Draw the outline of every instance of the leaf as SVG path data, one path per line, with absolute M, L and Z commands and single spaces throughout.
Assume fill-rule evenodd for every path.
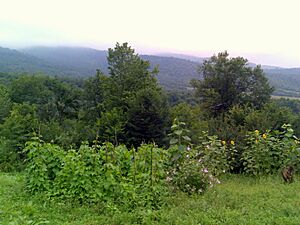
M 179 136 L 182 134 L 183 130 L 178 130 L 174 131 L 175 134 Z
M 191 138 L 187 136 L 182 136 L 183 139 L 187 141 L 191 141 Z
M 170 142 L 171 145 L 178 143 L 178 139 L 171 139 Z

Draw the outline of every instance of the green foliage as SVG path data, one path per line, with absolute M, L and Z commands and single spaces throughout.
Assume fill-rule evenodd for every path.
M 189 145 L 191 141 L 191 139 L 188 135 L 190 132 L 191 131 L 185 128 L 186 124 L 185 122 L 180 122 L 176 117 L 173 122 L 173 124 L 171 128 L 171 133 L 168 135 L 171 136 L 170 143 L 170 145 Z
M 243 106 L 237 105 L 233 106 L 229 111 L 218 116 L 213 118 L 208 118 L 209 135 L 217 135 L 221 139 L 228 142 L 228 141 L 233 140 L 238 144 L 235 147 L 235 161 L 230 164 L 234 167 L 231 169 L 235 172 L 241 172 L 243 168 L 241 157 L 244 150 L 247 147 L 246 138 L 247 133 L 256 129 L 263 131 L 272 130 L 282 130 L 281 125 L 295 120 L 290 110 L 286 108 L 282 108 L 273 103 L 269 103 L 264 105 L 263 109 L 255 109 L 247 105 Z
M 5 119 L 4 123 L 0 125 L 0 135 L 8 140 L 10 140 L 11 146 L 17 152 L 22 150 L 26 141 L 29 140 L 32 133 L 38 130 L 38 121 L 35 107 L 26 103 L 22 104 L 15 104 L 12 109 L 9 116 Z
M 258 66 L 254 68 L 247 66 L 247 60 L 241 57 L 233 58 L 228 58 L 229 54 L 226 52 L 217 54 L 217 56 L 212 56 L 209 60 L 205 60 L 203 64 L 200 68 L 200 71 L 203 76 L 204 80 L 193 80 L 192 85 L 196 91 L 196 95 L 200 98 L 204 108 L 214 115 L 219 115 L 220 113 L 228 111 L 232 106 L 250 104 L 255 107 L 260 108 L 268 101 L 273 90 L 269 85 L 267 78 L 265 77 L 262 69 Z
M 11 141 L 3 138 L 0 138 L 0 171 L 6 172 L 19 171 L 23 169 L 24 169 L 24 167 L 23 162 L 22 162 L 20 153 L 15 150 L 12 146 L 12 145 Z
M 150 71 L 150 63 L 140 58 L 126 42 L 121 45 L 118 42 L 114 48 L 108 50 L 108 68 L 110 77 L 105 78 L 98 72 L 95 85 L 88 82 L 86 87 L 91 87 L 89 92 L 96 97 L 91 110 L 95 109 L 100 117 L 98 121 L 100 139 L 103 131 L 103 137 L 106 141 L 110 140 L 117 144 L 120 139 L 129 146 L 132 145 L 137 146 L 144 142 L 150 142 L 154 141 L 160 145 L 164 142 L 167 126 L 168 128 L 168 108 L 166 105 L 166 98 L 155 77 L 158 72 L 156 68 Z
M 86 122 L 95 123 L 101 116 L 101 112 L 105 110 L 104 103 L 106 99 L 109 92 L 109 82 L 108 84 L 109 77 L 105 76 L 100 70 L 97 70 L 96 76 L 90 78 L 86 80 L 84 87 L 84 98 L 85 102 L 84 107 L 83 116 L 86 121 Z
M 100 134 L 99 138 L 102 142 L 109 141 L 107 142 L 112 142 L 113 144 L 118 145 L 120 139 L 124 138 L 124 127 L 126 123 L 126 117 L 124 117 L 122 110 L 119 108 L 113 108 L 112 110 L 108 111 L 102 112 L 100 117 L 97 122 L 98 133 Z
M 32 133 L 38 130 L 38 122 L 35 107 L 28 104 L 14 104 L 10 112 L 9 116 L 5 118 L 3 124 L 0 124 L 0 171 L 18 171 L 24 169 L 24 160 L 25 156 L 22 154 L 22 150 L 26 141 L 30 139 Z
M 12 103 L 10 99 L 8 91 L 4 86 L 0 85 L 0 117 L 0 123 L 2 123 L 5 118 L 9 115 L 12 105 Z
M 229 168 L 229 165 L 227 159 L 227 154 L 225 146 L 222 146 L 220 141 L 215 136 L 211 137 L 204 133 L 202 140 L 200 141 L 202 145 L 198 146 L 195 148 L 189 146 L 190 138 L 184 133 L 188 132 L 184 129 L 185 123 L 179 122 L 176 118 L 172 127 L 173 134 L 171 134 L 172 138 L 170 142 L 171 146 L 169 149 L 170 157 L 169 162 L 171 166 L 168 175 L 167 179 L 174 188 L 190 194 L 197 193 L 203 193 L 210 187 L 212 187 L 220 181 L 214 176 L 219 175 Z
M 190 143 L 197 144 L 199 143 L 199 138 L 202 134 L 203 131 L 207 131 L 208 129 L 208 124 L 202 110 L 199 106 L 200 105 L 192 106 L 186 103 L 180 103 L 180 104 L 173 106 L 170 110 L 170 115 L 173 121 L 176 117 L 179 121 L 184 121 L 186 130 L 190 130 L 188 135 L 191 139 Z
M 145 143 L 154 142 L 161 146 L 164 144 L 166 136 L 167 128 L 169 126 L 168 107 L 165 99 L 162 95 L 162 93 L 157 91 L 150 88 L 146 88 L 137 92 L 135 99 L 131 102 L 129 106 L 126 127 L 126 135 L 129 139 L 127 141 L 135 146 L 139 145 L 141 143 Z
M 109 73 L 111 77 L 109 81 L 111 90 L 109 96 L 111 100 L 108 103 L 110 104 L 110 108 L 116 107 L 120 107 L 125 113 L 129 106 L 130 102 L 134 99 L 137 92 L 143 89 L 148 88 L 159 91 L 160 89 L 154 76 L 158 71 L 155 69 L 149 72 L 150 62 L 142 60 L 126 42 L 121 45 L 117 43 L 114 49 L 109 48 L 107 57 Z
M 230 143 L 226 143 L 225 141 L 218 140 L 218 136 L 210 136 L 205 132 L 203 132 L 203 134 L 200 138 L 200 143 L 201 144 L 196 147 L 199 157 L 200 162 L 202 163 L 204 167 L 208 169 L 214 176 L 218 176 L 223 173 L 227 172 L 231 169 L 230 165 L 234 159 L 235 153 L 235 145 L 234 141 L 230 140 L 232 141 Z
M 266 132 L 261 134 L 258 130 L 249 133 L 247 140 L 247 145 L 243 153 L 242 158 L 245 172 L 247 173 L 256 175 L 261 174 L 266 174 L 277 173 L 281 169 L 289 165 L 295 166 L 297 170 L 299 170 L 300 156 L 300 148 L 299 141 L 294 135 L 293 130 L 290 125 L 283 125 L 282 127 L 283 131 L 279 132 L 280 131 Z
M 165 171 L 166 151 L 153 145 L 143 145 L 137 149 L 128 150 L 125 146 L 121 145 L 117 147 L 108 142 L 101 146 L 96 144 L 92 147 L 88 146 L 87 143 L 83 143 L 78 150 L 72 148 L 66 151 L 56 145 L 42 142 L 38 138 L 34 138 L 29 143 L 28 141 L 24 150 L 28 156 L 26 187 L 30 193 L 37 193 L 41 192 L 50 197 L 57 197 L 82 203 L 93 202 L 95 203 L 106 202 L 113 205 L 123 203 L 124 208 L 128 207 L 127 211 L 136 207 L 151 207 L 158 208 L 162 203 L 162 197 L 168 192 L 164 183 Z
M 52 120 L 45 122 L 40 122 L 39 127 L 39 132 L 45 141 L 49 142 L 53 142 L 63 147 L 67 148 L 71 146 L 80 146 L 82 140 L 93 140 L 96 136 L 96 132 L 93 127 L 88 126 L 84 121 L 72 119 L 65 119 L 62 121 Z
M 21 103 L 35 104 L 37 108 L 37 112 L 41 120 L 47 121 L 55 119 L 62 121 L 65 118 L 76 118 L 79 107 L 80 97 L 80 91 L 74 85 L 72 86 L 56 78 L 52 78 L 47 76 L 39 75 L 23 75 L 12 81 L 11 87 L 10 94 L 12 101 L 18 103 L 23 104 Z

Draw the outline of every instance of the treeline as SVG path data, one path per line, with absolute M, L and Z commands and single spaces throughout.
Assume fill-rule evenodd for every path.
M 203 80 L 195 80 L 191 82 L 193 89 L 186 92 L 165 92 L 158 83 L 156 76 L 158 72 L 158 68 L 151 68 L 149 62 L 142 59 L 128 44 L 124 42 L 108 50 L 108 75 L 98 70 L 95 76 L 86 80 L 25 74 L 21 75 L 0 74 L 0 85 L 0 170 L 9 170 L 22 169 L 26 157 L 23 151 L 26 142 L 34 136 L 38 136 L 46 142 L 52 142 L 66 148 L 78 148 L 84 140 L 91 144 L 111 142 L 115 147 L 123 143 L 129 148 L 133 147 L 137 148 L 142 143 L 156 143 L 159 147 L 167 148 L 175 136 L 190 146 L 199 146 L 207 135 L 217 135 L 219 140 L 229 143 L 235 142 L 235 152 L 234 159 L 231 164 L 231 171 L 240 172 L 244 170 L 243 162 L 241 158 L 247 144 L 245 140 L 249 131 L 259 130 L 264 133 L 270 130 L 282 130 L 282 124 L 291 124 L 296 136 L 300 136 L 300 106 L 299 101 L 283 100 L 271 100 L 270 96 L 273 90 L 260 67 L 251 68 L 247 66 L 247 60 L 240 57 L 230 59 L 226 51 L 205 61 L 200 69 Z M 174 122 L 178 129 L 170 129 Z

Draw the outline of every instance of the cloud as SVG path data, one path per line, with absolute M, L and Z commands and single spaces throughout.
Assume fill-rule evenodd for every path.
M 151 0 L 108 0 L 78 0 L 74 1 L 66 0 L 53 0 L 49 1 L 31 0 L 22 1 L 16 0 L 10 0 L 1 4 L 0 21 L 6 21 L 6 26 L 0 25 L 1 43 L 8 39 L 12 42 L 39 44 L 47 43 L 51 44 L 79 44 L 93 46 L 112 44 L 116 42 L 129 42 L 133 47 L 168 50 L 180 52 L 217 52 L 226 50 L 233 52 L 255 54 L 269 54 L 288 59 L 292 63 L 282 62 L 286 65 L 300 65 L 300 32 L 298 28 L 298 22 L 300 21 L 299 4 L 297 0 L 279 0 L 275 1 L 267 0 L 245 0 L 241 1 L 235 0 L 184 0 Z

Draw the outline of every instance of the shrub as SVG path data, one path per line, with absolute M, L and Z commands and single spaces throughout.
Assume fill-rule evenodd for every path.
M 247 145 L 244 150 L 242 157 L 245 172 L 251 174 L 255 175 L 262 174 L 270 174 L 278 172 L 282 168 L 288 165 L 298 166 L 300 162 L 300 151 L 299 140 L 294 135 L 293 130 L 290 125 L 282 125 L 282 131 L 269 131 L 262 133 L 257 130 L 249 133 L 247 139 Z
M 27 177 L 27 188 L 29 192 L 34 193 L 42 192 L 51 197 L 58 197 L 64 199 L 74 200 L 81 203 L 88 202 L 92 203 L 101 202 L 106 202 L 110 205 L 118 204 L 128 209 L 139 207 L 146 207 L 157 208 L 163 203 L 162 198 L 167 192 L 165 181 L 165 167 L 166 151 L 151 144 L 145 144 L 140 146 L 137 150 L 133 148 L 129 150 L 124 145 L 116 146 L 108 142 L 101 145 L 96 144 L 92 147 L 85 143 L 82 144 L 79 149 L 70 149 L 66 151 L 58 146 L 50 143 L 45 143 L 38 138 L 34 138 L 29 142 L 27 142 L 24 151 L 28 154 Z
M 217 136 L 210 136 L 206 133 L 208 132 L 203 132 L 203 134 L 200 138 L 200 145 L 196 147 L 199 157 L 204 167 L 209 169 L 213 175 L 217 176 L 230 170 L 230 163 L 233 159 L 235 151 L 234 141 L 230 140 L 228 144 L 224 141 L 219 140 Z
M 15 150 L 12 146 L 12 144 L 9 140 L 2 138 L 0 138 L 0 171 L 7 172 L 18 171 L 22 170 L 24 166 L 23 162 L 20 157 L 20 154 L 17 152 Z
M 207 189 L 212 187 L 220 181 L 210 173 L 208 169 L 204 167 L 201 161 L 194 158 L 187 157 L 187 160 L 185 160 L 176 168 L 171 169 L 167 178 L 167 179 L 175 188 L 175 190 L 178 189 L 186 193 L 191 194 L 200 194 L 204 193 Z

